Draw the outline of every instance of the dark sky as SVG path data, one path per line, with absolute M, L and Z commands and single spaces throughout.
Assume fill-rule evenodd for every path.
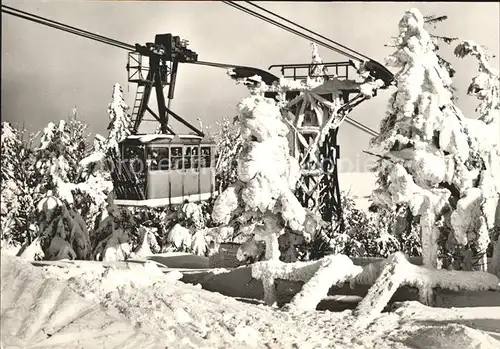
M 7 15 L 2 14 L 2 101 L 1 106 L 2 120 L 26 125 L 30 130 L 40 130 L 49 122 L 67 118 L 76 105 L 80 117 L 90 125 L 90 132 L 105 134 L 108 123 L 107 106 L 110 101 L 113 83 L 120 82 L 124 88 L 127 103 L 132 104 L 136 85 L 127 86 L 126 64 L 127 52 L 121 50 Z M 198 53 L 199 60 L 231 63 L 267 69 L 268 65 L 280 63 L 306 63 L 310 61 L 310 42 L 245 14 L 219 2 L 166 2 L 24 1 L 2 1 L 7 5 L 132 44 L 153 41 L 155 33 L 174 33 L 190 41 L 190 48 Z M 259 4 L 381 62 L 393 50 L 384 46 L 397 32 L 397 24 L 406 9 L 416 7 L 424 14 L 448 15 L 449 19 L 439 25 L 435 30 L 436 34 L 475 40 L 497 56 L 492 62 L 492 66 L 499 67 L 499 3 L 452 3 L 436 2 L 416 3 L 264 2 Z M 236 115 L 236 103 L 248 93 L 243 86 L 236 86 L 221 69 L 188 65 L 180 66 L 172 109 L 196 125 L 199 117 L 206 126 L 223 117 Z M 345 123 L 339 132 L 345 171 L 365 171 L 368 157 L 361 152 L 368 147 L 369 136 Z M 452 55 L 453 47 L 443 45 L 442 54 L 452 62 L 458 72 L 454 80 L 458 92 L 459 106 L 467 116 L 473 117 L 477 100 L 464 94 L 470 81 L 477 72 L 476 62 L 471 57 L 460 61 Z M 384 114 L 390 92 L 384 92 L 371 101 L 363 102 L 350 116 L 377 130 Z M 320 47 L 320 53 L 325 61 L 346 60 Z

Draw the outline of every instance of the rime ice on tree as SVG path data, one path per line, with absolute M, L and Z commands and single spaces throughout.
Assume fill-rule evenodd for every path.
M 78 165 L 83 155 L 84 133 L 87 126 L 74 119 L 67 122 L 62 120 L 57 124 L 49 123 L 41 136 L 40 145 L 35 151 L 35 167 L 39 177 L 36 190 L 41 194 L 42 198 L 37 204 L 37 209 L 39 217 L 39 237 L 21 255 L 30 259 L 34 257 L 31 253 L 36 244 L 41 244 L 46 259 L 87 259 L 90 253 L 90 238 L 85 222 L 80 214 L 82 208 L 86 205 L 82 199 L 84 195 L 92 196 L 94 188 L 81 180 L 78 170 Z
M 292 192 L 298 179 L 298 165 L 296 160 L 289 155 L 288 144 L 286 137 L 288 131 L 286 125 L 282 123 L 280 111 L 275 102 L 254 92 L 253 95 L 242 100 L 237 106 L 240 113 L 241 129 L 245 142 L 241 153 L 238 158 L 238 181 L 223 192 L 216 200 L 212 216 L 215 222 L 227 224 L 237 216 L 244 224 L 253 218 L 261 223 L 255 230 L 256 237 L 266 241 L 266 259 L 278 260 L 279 256 L 278 238 L 284 231 L 285 226 L 289 226 L 293 230 L 302 231 L 306 218 L 306 211 L 300 204 Z
M 113 87 L 112 99 L 108 109 L 110 123 L 108 127 L 109 133 L 107 138 L 97 135 L 94 141 L 94 153 L 90 155 L 81 162 L 81 166 L 88 168 L 95 168 L 94 177 L 99 178 L 112 190 L 112 184 L 109 172 L 114 168 L 109 169 L 104 165 L 120 166 L 117 156 L 119 152 L 118 145 L 121 141 L 131 134 L 131 121 L 130 117 L 127 113 L 128 107 L 124 100 L 122 87 L 117 82 Z M 100 216 L 95 233 L 98 238 L 93 248 L 93 257 L 102 260 L 118 260 L 128 258 L 132 252 L 130 245 L 130 235 L 135 225 L 132 215 L 126 208 L 120 208 L 112 204 L 113 197 L 111 194 L 107 199 L 109 204 L 106 209 L 106 198 L 102 203 Z M 142 239 L 147 241 L 148 238 L 147 233 Z
M 473 78 L 467 93 L 476 97 L 481 101 L 475 111 L 480 115 L 477 120 L 467 119 L 467 128 L 469 132 L 473 149 L 476 155 L 484 165 L 480 173 L 479 187 L 482 194 L 482 200 L 480 208 L 483 213 L 486 226 L 489 230 L 492 239 L 498 239 L 493 244 L 493 252 L 492 271 L 500 276 L 500 238 L 498 234 L 500 230 L 500 135 L 499 131 L 500 115 L 500 78 L 498 70 L 491 67 L 488 61 L 489 57 L 481 46 L 469 40 L 463 42 L 456 47 L 455 54 L 459 57 L 470 55 L 474 56 L 478 61 L 479 74 Z
M 118 151 L 118 143 L 124 139 L 131 134 L 131 118 L 127 113 L 128 107 L 124 101 L 123 92 L 122 88 L 119 83 L 116 83 L 113 88 L 112 101 L 108 108 L 109 117 L 111 121 L 109 126 L 110 132 L 108 137 L 109 147 L 113 147 Z
M 482 258 L 479 268 L 485 269 L 486 250 L 489 240 L 487 225 L 488 216 L 483 209 L 483 201 L 488 195 L 487 190 L 480 184 L 488 171 L 492 152 L 478 146 L 475 135 L 468 122 L 451 100 L 451 93 L 447 88 L 452 83 L 446 69 L 440 66 L 429 33 L 423 28 L 424 19 L 417 9 L 407 11 L 399 24 L 400 35 L 397 39 L 397 51 L 387 58 L 387 63 L 400 69 L 396 77 L 399 90 L 390 98 L 387 116 L 382 122 L 380 135 L 374 141 L 390 160 L 382 160 L 378 166 L 380 188 L 374 192 L 374 198 L 379 202 L 393 207 L 398 204 L 408 203 L 413 215 L 420 215 L 423 261 L 426 266 L 440 267 L 438 240 L 447 230 L 451 230 L 456 241 L 462 245 L 469 244 L 476 255 Z

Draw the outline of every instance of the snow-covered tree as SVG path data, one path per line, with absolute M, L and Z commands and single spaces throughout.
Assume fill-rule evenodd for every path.
M 237 118 L 231 120 L 228 118 L 224 118 L 220 121 L 216 122 L 217 129 L 213 136 L 216 143 L 216 153 L 218 157 L 215 170 L 216 172 L 216 182 L 217 190 L 220 192 L 224 191 L 229 185 L 235 183 L 237 179 L 237 157 L 242 149 L 243 143 L 243 139 L 240 134 L 239 122 Z
M 35 203 L 39 196 L 35 189 L 36 174 L 33 170 L 32 162 L 33 150 L 31 144 L 36 135 L 30 135 L 28 139 L 23 139 L 26 131 L 17 129 L 7 122 L 2 122 L 1 137 L 1 171 L 2 175 L 1 188 L 1 216 L 2 240 L 17 246 L 26 243 L 30 243 L 34 236 L 34 221 Z
M 312 62 L 311 60 L 312 67 L 309 73 L 309 76 L 318 81 L 323 80 L 329 75 L 328 69 L 324 66 L 322 58 L 320 57 L 316 43 L 311 43 L 312 49 Z
M 72 119 L 67 122 L 62 120 L 57 124 L 49 123 L 41 136 L 40 146 L 34 150 L 33 164 L 36 175 L 36 181 L 33 185 L 35 191 L 41 195 L 41 199 L 37 200 L 38 236 L 31 244 L 37 245 L 41 247 L 23 246 L 22 256 L 31 259 L 35 256 L 29 254 L 41 248 L 46 259 L 76 258 L 86 260 L 90 251 L 90 241 L 86 224 L 82 216 L 87 209 L 85 200 L 81 198 L 81 194 L 86 193 L 89 187 L 81 183 L 78 169 L 78 165 L 84 154 L 86 134 L 86 125 L 76 119 Z
M 110 119 L 108 141 L 108 147 L 116 149 L 118 152 L 118 143 L 131 134 L 132 128 L 132 121 L 130 115 L 126 112 L 129 108 L 124 100 L 123 94 L 123 90 L 120 84 L 116 83 L 113 88 L 112 100 L 108 108 L 108 112 Z
M 6 182 L 15 178 L 16 178 L 16 167 L 21 165 L 19 160 L 16 155 L 21 148 L 22 144 L 19 133 L 21 133 L 8 122 L 2 122 L 1 127 L 1 169 L 2 189 Z
M 1 200 L 0 205 L 2 236 L 2 241 L 6 237 L 11 229 L 15 215 L 14 211 L 19 208 L 19 204 L 17 198 L 19 194 L 19 180 L 18 173 L 21 166 L 21 160 L 18 155 L 22 147 L 22 143 L 20 139 L 18 130 L 12 127 L 11 123 L 2 122 L 1 127 Z
M 484 164 L 480 174 L 480 180 L 478 186 L 481 190 L 483 196 L 480 208 L 483 213 L 493 242 L 494 272 L 500 276 L 500 154 L 500 78 L 498 70 L 491 67 L 488 61 L 489 57 L 484 48 L 472 41 L 468 40 L 463 42 L 456 47 L 455 54 L 459 57 L 470 55 L 478 59 L 478 75 L 473 78 L 467 93 L 478 98 L 480 102 L 476 110 L 479 115 L 477 120 L 468 120 L 468 129 L 472 139 L 472 143 L 476 152 Z
M 468 55 L 475 57 L 478 61 L 478 68 L 479 74 L 473 78 L 467 92 L 470 95 L 475 96 L 481 101 L 476 110 L 479 114 L 479 119 L 488 125 L 499 121 L 500 99 L 500 79 L 498 70 L 490 66 L 489 61 L 490 56 L 486 52 L 484 48 L 471 40 L 467 40 L 458 45 L 454 52 L 456 56 L 462 58 Z
M 266 260 L 278 260 L 280 255 L 278 237 L 284 233 L 286 228 L 301 234 L 311 234 L 314 229 L 308 229 L 312 216 L 302 207 L 292 192 L 299 177 L 299 168 L 297 160 L 289 155 L 288 142 L 286 136 L 288 129 L 282 121 L 279 107 L 274 100 L 262 96 L 263 90 L 258 87 L 251 88 L 251 96 L 244 99 L 238 104 L 240 123 L 240 131 L 244 141 L 243 148 L 237 159 L 237 181 L 222 192 L 216 200 L 212 214 L 213 222 L 226 225 L 233 225 L 237 222 L 243 225 L 256 224 L 253 232 L 255 239 L 266 241 Z
M 116 166 L 120 166 L 119 149 L 119 143 L 131 134 L 132 128 L 131 116 L 127 112 L 129 108 L 125 102 L 121 85 L 117 82 L 113 87 L 111 102 L 108 107 L 108 111 L 110 122 L 108 126 L 109 133 L 106 138 L 98 134 L 94 139 L 94 151 L 80 162 L 81 171 L 87 182 L 94 190 L 95 203 L 93 212 L 95 219 L 91 232 L 93 243 L 93 258 L 109 260 L 115 258 L 121 259 L 128 258 L 131 252 L 132 238 L 131 234 L 137 233 L 136 224 L 134 218 L 134 213 L 126 208 L 118 207 L 113 204 L 113 185 L 111 179 L 111 172 Z
M 399 35 L 396 43 L 397 51 L 387 58 L 387 64 L 401 69 L 395 76 L 398 90 L 390 98 L 387 115 L 382 121 L 380 135 L 373 140 L 373 144 L 379 146 L 384 159 L 378 162 L 379 187 L 374 193 L 374 197 L 378 202 L 393 208 L 402 204 L 408 204 L 413 215 L 420 216 L 423 261 L 425 265 L 440 267 L 438 238 L 470 247 L 475 255 L 483 256 L 489 242 L 487 226 L 488 215 L 481 208 L 483 199 L 489 194 L 481 183 L 491 178 L 488 171 L 493 165 L 490 160 L 491 153 L 480 147 L 467 120 L 452 102 L 451 79 L 446 68 L 441 66 L 435 52 L 436 47 L 428 32 L 424 28 L 424 18 L 418 10 L 412 9 L 406 12 L 399 24 Z M 482 257 L 481 269 L 486 266 Z
M 443 58 L 438 52 L 440 47 L 439 43 L 443 42 L 448 45 L 452 44 L 455 41 L 459 38 L 454 37 L 443 36 L 431 33 L 430 36 L 433 41 L 435 48 L 436 55 L 438 59 L 439 64 L 446 69 L 452 79 L 455 74 L 455 70 L 450 62 Z M 428 30 L 427 28 L 431 26 L 436 29 L 438 23 L 440 23 L 448 19 L 448 16 L 444 15 L 439 16 L 435 15 L 428 15 L 424 17 L 424 27 L 430 32 L 430 27 Z M 452 93 L 456 90 L 450 86 L 450 90 Z M 452 101 L 454 98 L 452 96 Z
M 105 200 L 99 200 L 99 204 L 105 204 L 107 195 L 112 191 L 111 172 L 114 166 L 120 166 L 117 162 L 119 160 L 118 156 L 119 152 L 118 144 L 132 133 L 132 123 L 131 118 L 127 111 L 129 108 L 124 100 L 123 90 L 120 84 L 116 83 L 113 87 L 112 98 L 108 108 L 108 112 L 110 120 L 108 127 L 109 133 L 107 138 L 97 134 L 94 139 L 94 152 L 82 160 L 80 164 L 88 180 L 99 184 L 101 191 L 100 196 Z M 99 205 L 101 210 L 105 208 L 101 205 Z

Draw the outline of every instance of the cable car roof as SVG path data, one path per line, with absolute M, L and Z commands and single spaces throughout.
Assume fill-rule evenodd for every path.
M 211 138 L 207 136 L 203 137 L 196 135 L 189 134 L 185 135 L 153 134 L 140 134 L 136 135 L 131 135 L 124 139 L 121 143 L 134 144 L 147 144 L 151 145 L 156 144 L 171 144 L 173 145 L 178 144 L 182 145 L 187 144 L 214 144 L 214 142 Z

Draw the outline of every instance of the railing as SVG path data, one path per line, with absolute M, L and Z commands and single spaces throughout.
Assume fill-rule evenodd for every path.
M 143 57 L 140 53 L 134 52 L 128 53 L 128 61 L 126 66 L 128 74 L 128 81 L 130 82 L 137 83 L 141 84 L 147 82 L 147 77 L 149 70 L 149 66 L 144 64 L 143 63 Z
M 353 61 L 348 61 L 346 62 L 335 62 L 316 64 L 293 64 L 271 65 L 268 69 L 270 70 L 274 68 L 280 68 L 282 75 L 286 78 L 293 78 L 294 80 L 301 79 L 306 79 L 308 76 L 313 77 L 324 77 L 342 79 L 349 79 L 349 67 L 355 67 Z M 335 71 L 328 74 L 320 74 L 310 75 L 310 72 L 316 67 L 321 65 L 325 67 L 325 68 L 329 68 L 330 71 Z

